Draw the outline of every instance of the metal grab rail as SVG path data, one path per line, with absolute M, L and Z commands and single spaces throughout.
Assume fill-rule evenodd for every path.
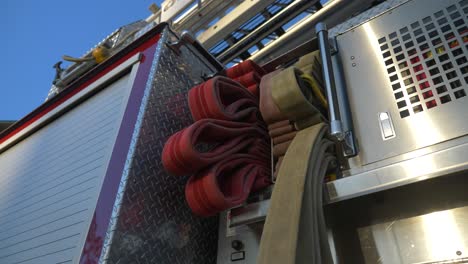
M 320 54 L 322 62 L 322 66 L 323 76 L 327 99 L 328 103 L 330 127 L 330 134 L 338 140 L 341 141 L 344 137 L 342 125 L 338 103 L 337 93 L 335 83 L 333 69 L 331 59 L 330 46 L 328 38 L 328 31 L 325 23 L 318 23 L 316 26 L 317 37 L 319 44 Z

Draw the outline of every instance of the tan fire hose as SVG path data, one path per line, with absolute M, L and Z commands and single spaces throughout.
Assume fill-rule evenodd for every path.
M 301 71 L 294 67 L 290 67 L 285 69 L 272 77 L 271 95 L 278 108 L 289 120 L 297 122 L 306 118 L 314 118 L 318 124 L 322 119 L 320 112 L 312 103 L 314 95 L 313 90 L 306 86 L 301 84 L 300 74 L 304 74 Z
M 329 163 L 333 161 L 334 157 L 331 153 L 333 143 L 325 137 L 328 128 L 324 123 L 320 123 L 300 131 L 296 135 L 283 158 L 271 199 L 266 221 L 263 230 L 258 260 L 258 264 L 272 264 L 333 263 L 331 257 L 326 234 L 326 230 L 322 207 L 322 185 Z
M 317 54 L 313 54 L 300 61 L 304 65 L 296 65 L 305 68 L 308 64 L 304 61 L 310 61 L 314 62 L 306 74 L 294 67 L 273 73 L 269 76 L 264 77 L 261 84 L 265 89 L 260 99 L 261 111 L 263 98 L 263 110 L 262 115 L 268 120 L 276 121 L 274 124 L 269 123 L 270 134 L 273 139 L 273 154 L 277 162 L 275 167 L 276 183 L 274 187 L 269 209 L 263 231 L 258 259 L 258 264 L 272 264 L 333 263 L 328 242 L 322 204 L 322 186 L 330 165 L 335 159 L 333 152 L 334 143 L 326 138 L 328 126 L 323 122 L 324 118 L 318 108 L 318 104 L 326 109 L 327 103 L 320 83 L 315 76 L 319 75 L 313 72 L 321 69 L 317 65 Z M 291 141 L 292 133 L 286 120 L 281 122 L 286 117 L 293 125 L 295 131 Z M 307 86 L 301 85 L 301 81 L 307 83 Z

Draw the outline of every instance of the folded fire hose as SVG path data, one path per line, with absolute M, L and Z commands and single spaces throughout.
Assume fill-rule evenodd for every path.
M 258 99 L 238 83 L 230 79 L 223 77 L 215 77 L 199 85 L 192 88 L 189 92 L 189 100 L 188 100 L 193 119 L 196 121 L 205 118 L 211 118 L 223 120 L 236 121 L 256 122 L 258 119 L 259 110 L 258 109 Z
M 256 72 L 262 76 L 266 73 L 264 69 L 251 60 L 246 60 L 226 70 L 226 76 L 233 79 L 237 78 L 241 76 L 250 72 Z
M 196 122 L 171 136 L 165 144 L 162 155 L 162 161 L 165 168 L 169 173 L 176 175 L 192 175 L 186 185 L 185 193 L 187 202 L 193 212 L 201 216 L 210 216 L 243 203 L 251 192 L 260 190 L 271 184 L 271 148 L 266 127 L 259 114 L 258 103 L 258 98 L 237 82 L 225 77 L 217 76 L 189 90 L 189 105 L 192 116 Z M 242 76 L 258 67 L 253 62 L 248 61 L 246 66 L 240 66 L 234 71 Z M 251 83 L 255 81 L 243 77 L 245 82 Z
M 262 76 L 266 74 L 263 68 L 262 68 L 252 61 L 250 60 L 246 60 L 226 70 L 226 76 L 240 83 L 248 89 L 251 93 L 257 97 L 259 96 L 259 87 L 260 81 Z
M 297 133 L 296 131 L 293 131 L 288 133 L 280 135 L 281 136 L 273 137 L 272 140 L 274 145 L 283 143 L 289 141 L 290 141 L 294 138 Z
M 285 121 L 281 121 L 268 126 L 269 132 L 269 134 L 271 138 L 275 138 L 295 131 L 296 130 L 294 124 L 293 124 L 288 120 L 283 120 Z
M 188 175 L 226 158 L 233 154 L 241 152 L 262 155 L 268 158 L 269 152 L 269 147 L 265 140 L 257 140 L 262 139 L 266 136 L 266 132 L 256 124 L 210 119 L 201 119 L 188 127 L 176 133 L 170 137 L 163 148 L 162 159 L 165 169 L 170 173 L 174 175 Z M 221 142 L 223 144 L 216 144 Z
M 265 159 L 251 154 L 234 154 L 228 158 L 217 163 L 213 166 L 194 175 L 190 178 L 186 186 L 186 195 L 188 204 L 196 214 L 204 216 L 209 216 L 242 203 L 246 200 L 250 192 L 259 190 L 270 184 L 270 169 Z

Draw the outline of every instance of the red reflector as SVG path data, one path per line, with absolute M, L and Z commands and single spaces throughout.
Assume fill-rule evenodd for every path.
M 421 90 L 423 90 L 429 88 L 429 86 L 430 86 L 428 81 L 426 81 L 424 82 L 419 84 Z
M 431 101 L 426 102 L 426 105 L 429 110 L 431 108 L 437 106 L 437 104 L 435 100 L 431 100 Z
M 424 93 L 423 94 L 424 99 L 425 99 L 429 98 L 433 96 L 433 92 L 432 91 L 428 91 Z
M 421 63 L 420 65 L 414 66 L 413 69 L 415 72 L 419 72 L 419 71 L 423 70 L 423 67 Z
M 418 56 L 411 58 L 410 60 L 412 64 L 415 64 L 419 62 L 420 60 Z
M 426 74 L 424 73 L 422 73 L 416 76 L 416 77 L 418 81 L 425 79 L 426 79 Z

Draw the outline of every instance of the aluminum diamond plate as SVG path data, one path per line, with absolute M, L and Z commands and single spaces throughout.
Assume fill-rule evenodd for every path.
M 188 108 L 187 91 L 194 85 L 203 81 L 202 76 L 214 74 L 214 68 L 203 61 L 200 56 L 184 46 L 181 55 L 177 55 L 163 43 L 176 37 L 166 28 L 157 49 L 130 147 L 129 157 L 127 161 L 114 208 L 113 215 L 109 228 L 100 262 L 107 263 L 184 263 L 194 263 L 207 264 L 216 262 L 218 219 L 215 217 L 206 219 L 194 216 L 185 201 L 184 188 L 188 177 L 176 177 L 166 174 L 161 162 L 161 153 L 165 142 L 170 135 L 193 122 Z

